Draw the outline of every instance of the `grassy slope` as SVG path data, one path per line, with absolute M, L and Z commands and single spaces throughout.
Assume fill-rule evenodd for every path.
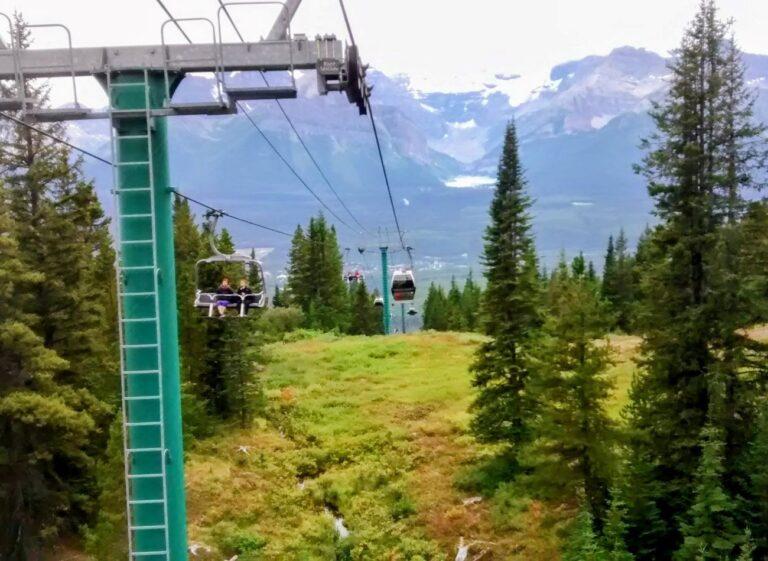
M 221 553 L 232 554 L 233 537 L 258 536 L 267 539 L 262 558 L 279 560 L 329 560 L 349 548 L 354 559 L 388 560 L 430 558 L 453 559 L 459 537 L 494 543 L 473 547 L 473 552 L 491 548 L 495 559 L 556 560 L 557 554 L 546 512 L 534 503 L 516 523 L 500 522 L 492 500 L 464 506 L 467 495 L 455 488 L 455 476 L 467 462 L 486 452 L 466 432 L 472 395 L 468 367 L 480 338 L 476 335 L 424 333 L 413 335 L 369 338 L 327 336 L 272 346 L 273 362 L 264 374 L 270 405 L 269 420 L 247 430 L 234 429 L 199 444 L 191 453 L 187 468 L 191 540 L 222 548 Z M 610 409 L 615 416 L 620 412 L 634 367 L 630 361 L 638 340 L 632 337 L 616 337 L 612 342 L 617 350 L 617 363 L 610 373 L 617 380 L 617 392 Z M 342 543 L 335 536 L 330 515 L 325 508 L 342 515 L 353 536 Z

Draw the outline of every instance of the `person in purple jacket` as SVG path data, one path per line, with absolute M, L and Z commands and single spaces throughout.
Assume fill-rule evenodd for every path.
M 216 305 L 220 317 L 224 317 L 226 314 L 227 308 L 230 302 L 229 295 L 234 295 L 234 291 L 230 285 L 228 277 L 224 277 L 216 291 L 217 296 Z

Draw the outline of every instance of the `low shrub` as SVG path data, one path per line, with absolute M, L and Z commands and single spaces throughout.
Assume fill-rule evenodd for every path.
M 249 530 L 238 528 L 232 523 L 228 522 L 220 522 L 213 530 L 214 537 L 217 541 L 217 545 L 224 555 L 228 557 L 238 555 L 238 561 L 257 561 L 262 559 L 262 552 L 267 545 L 267 540 L 261 536 Z

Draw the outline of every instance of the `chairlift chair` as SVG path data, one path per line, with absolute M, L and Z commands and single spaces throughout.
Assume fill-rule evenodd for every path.
M 356 285 L 364 281 L 364 274 L 358 270 L 353 271 L 349 271 L 344 274 L 344 281 L 350 286 Z
M 206 227 L 213 256 L 197 261 L 195 267 L 197 289 L 194 304 L 196 308 L 206 311 L 207 317 L 214 317 L 214 310 L 220 302 L 227 301 L 227 309 L 237 309 L 237 317 L 245 317 L 252 308 L 264 308 L 267 304 L 266 287 L 262 265 L 257 259 L 236 253 L 228 254 L 221 253 L 215 245 L 215 234 L 217 221 L 223 214 L 218 211 L 209 211 L 205 216 L 208 222 Z M 258 280 L 259 291 L 248 294 L 217 294 L 216 287 L 202 286 L 201 275 L 202 268 L 214 264 L 242 264 L 244 276 L 251 277 L 254 271 Z
M 252 308 L 264 308 L 267 302 L 263 270 L 261 264 L 258 260 L 238 254 L 219 254 L 197 261 L 195 268 L 197 287 L 194 306 L 199 309 L 204 310 L 207 317 L 215 317 L 214 312 L 218 302 L 227 301 L 227 308 L 237 310 L 237 317 L 245 317 Z M 234 294 L 217 294 L 215 287 L 201 286 L 201 271 L 203 267 L 218 263 L 227 264 L 238 263 L 243 265 L 246 273 L 257 271 L 260 285 L 259 291 L 244 295 Z
M 391 292 L 395 301 L 401 303 L 414 301 L 416 289 L 414 276 L 412 270 L 406 270 L 398 269 L 393 273 L 391 284 Z

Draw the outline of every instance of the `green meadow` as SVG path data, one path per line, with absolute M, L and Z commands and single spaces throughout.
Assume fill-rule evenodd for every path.
M 189 451 L 187 467 L 191 543 L 199 545 L 197 559 L 239 555 L 239 561 L 262 559 L 289 560 L 361 559 L 386 560 L 454 559 L 460 538 L 473 545 L 471 552 L 493 552 L 493 559 L 557 559 L 558 534 L 570 512 L 570 505 L 546 505 L 518 500 L 502 490 L 489 491 L 483 478 L 493 479 L 493 459 L 498 451 L 477 443 L 468 431 L 473 393 L 469 369 L 474 351 L 483 338 L 479 335 L 429 332 L 387 337 L 345 337 L 305 334 L 269 347 L 270 363 L 262 373 L 267 401 L 264 415 L 250 428 L 222 427 L 214 437 L 196 443 Z M 609 409 L 618 419 L 635 366 L 631 360 L 637 344 L 635 337 L 616 337 L 612 342 L 617 362 L 608 374 L 616 380 L 616 392 Z

